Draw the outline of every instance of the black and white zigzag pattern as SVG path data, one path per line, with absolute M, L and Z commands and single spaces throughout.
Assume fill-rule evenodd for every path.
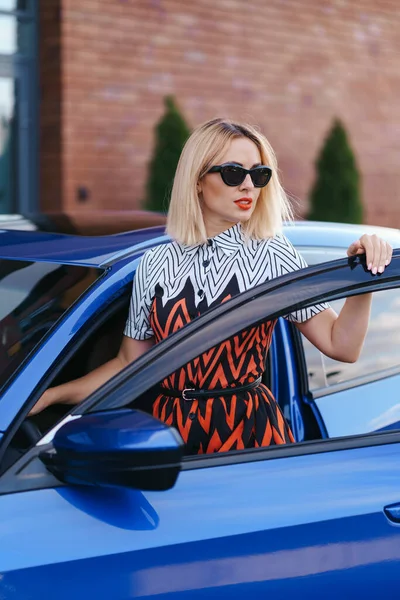
M 266 240 L 245 242 L 239 223 L 228 230 L 211 239 L 207 244 L 192 246 L 184 246 L 176 241 L 150 250 L 143 257 L 138 267 L 134 280 L 131 304 L 125 334 L 136 339 L 145 339 L 153 336 L 149 323 L 149 313 L 156 286 L 161 286 L 163 292 L 162 301 L 164 306 L 170 300 L 180 295 L 189 277 L 194 289 L 196 306 L 205 298 L 209 307 L 223 293 L 232 277 L 236 276 L 240 292 L 247 290 L 264 282 L 307 266 L 305 261 L 285 236 L 281 234 Z M 326 303 L 289 314 L 287 318 L 296 322 L 303 322 L 326 308 Z

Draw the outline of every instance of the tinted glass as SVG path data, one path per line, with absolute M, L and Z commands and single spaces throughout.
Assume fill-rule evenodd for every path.
M 302 337 L 305 352 L 310 390 L 315 390 L 345 382 L 353 382 L 366 376 L 377 375 L 386 371 L 400 366 L 400 289 L 393 289 L 375 293 L 373 297 L 371 317 L 367 334 L 361 355 L 357 362 L 352 364 L 339 362 L 328 358 L 319 352 L 306 338 Z M 330 303 L 334 310 L 339 313 L 344 303 L 343 299 Z
M 99 275 L 99 271 L 83 267 L 67 266 L 62 266 L 49 263 L 36 263 L 0 260 L 0 389 L 15 371 L 31 350 L 39 343 L 50 328 L 63 314 L 66 310 L 88 287 Z

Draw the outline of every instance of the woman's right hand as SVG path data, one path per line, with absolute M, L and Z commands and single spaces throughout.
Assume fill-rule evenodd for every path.
M 48 388 L 42 395 L 34 406 L 29 413 L 28 416 L 29 417 L 36 415 L 49 406 L 57 402 L 58 400 L 57 396 L 54 392 L 56 388 Z
M 29 413 L 27 417 L 34 416 L 49 406 L 56 403 L 73 405 L 77 404 L 87 397 L 112 377 L 151 348 L 154 343 L 154 338 L 141 341 L 125 336 L 124 335 L 120 350 L 116 358 L 112 359 L 91 372 L 78 379 L 47 389 L 42 395 Z

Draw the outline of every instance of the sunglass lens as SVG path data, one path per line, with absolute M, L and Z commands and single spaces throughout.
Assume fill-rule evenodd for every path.
M 252 174 L 252 178 L 254 186 L 257 187 L 263 187 L 267 185 L 270 179 L 271 175 L 271 171 L 269 169 L 263 168 L 259 168 L 261 169 L 255 169 Z
M 226 185 L 233 186 L 238 186 L 244 181 L 245 175 L 243 168 L 234 166 L 224 166 L 221 170 L 221 175 L 223 180 Z

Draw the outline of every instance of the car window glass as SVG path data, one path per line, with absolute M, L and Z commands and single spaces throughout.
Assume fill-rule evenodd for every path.
M 309 266 L 346 257 L 346 248 L 326 247 L 316 247 L 300 246 L 296 246 L 297 249 L 304 258 Z
M 151 390 L 134 401 L 134 407 L 151 413 L 157 418 L 176 428 L 184 439 L 187 455 L 221 452 L 268 445 L 265 441 L 270 437 L 271 446 L 294 441 L 290 426 L 290 409 L 285 415 L 283 407 L 279 407 L 270 387 L 271 383 L 268 360 L 276 319 L 251 326 L 213 346 L 210 338 L 210 348 L 175 370 L 161 381 Z M 205 394 L 196 395 L 199 390 L 214 390 L 216 394 L 214 398 Z M 218 394 L 215 390 L 230 390 L 226 393 Z M 182 389 L 188 397 L 182 399 Z
M 77 297 L 99 276 L 100 271 L 84 267 L 60 265 L 50 263 L 0 260 L 0 389 L 28 354 Z
M 376 375 L 400 366 L 400 297 L 398 288 L 374 293 L 373 298 L 371 316 L 367 334 L 361 355 L 356 363 L 349 364 L 335 361 L 325 356 L 320 352 L 302 335 L 307 368 L 310 392 L 346 382 L 353 382 L 366 376 Z M 344 299 L 329 303 L 338 314 L 344 303 Z

